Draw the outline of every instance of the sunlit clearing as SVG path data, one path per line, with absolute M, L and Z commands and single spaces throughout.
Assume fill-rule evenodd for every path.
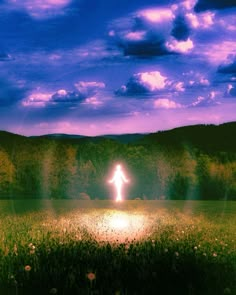
M 141 214 L 137 214 L 127 213 L 115 210 L 110 210 L 100 214 L 91 214 L 86 216 L 82 221 L 84 226 L 93 237 L 98 241 L 121 242 L 136 240 L 141 239 L 145 237 L 149 231 L 150 225 L 146 217 Z
M 124 183 L 128 183 L 129 181 L 124 174 L 122 170 L 122 169 L 121 165 L 118 164 L 115 169 L 114 174 L 111 180 L 107 181 L 110 183 L 114 183 L 116 191 L 116 201 L 119 202 L 123 200 L 123 196 L 122 191 L 123 185 Z
M 119 214 L 118 213 L 114 214 L 111 218 L 110 223 L 110 227 L 116 229 L 123 229 L 129 226 L 129 220 L 126 215 L 122 214 Z

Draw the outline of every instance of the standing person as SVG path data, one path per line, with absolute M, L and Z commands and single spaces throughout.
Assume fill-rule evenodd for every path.
M 114 183 L 116 188 L 117 194 L 116 200 L 117 202 L 122 201 L 122 187 L 124 183 L 128 183 L 129 181 L 125 176 L 121 168 L 121 165 L 118 164 L 116 167 L 113 178 L 110 181 L 109 179 L 109 183 Z

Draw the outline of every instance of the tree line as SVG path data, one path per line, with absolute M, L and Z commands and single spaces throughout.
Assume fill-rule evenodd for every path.
M 5 132 L 0 132 L 0 198 L 32 198 L 77 199 L 81 198 L 102 199 L 108 199 L 112 197 L 111 187 L 107 183 L 112 168 L 117 162 L 122 164 L 132 182 L 126 188 L 126 199 L 169 199 L 236 200 L 236 145 L 232 131 L 236 131 L 236 123 L 226 125 L 227 132 L 219 126 L 196 126 L 181 128 L 170 131 L 154 133 L 123 142 L 120 138 L 109 138 L 103 137 L 95 138 L 39 137 L 29 138 Z M 215 135 L 217 139 L 209 138 L 214 133 L 211 128 L 219 128 Z M 206 132 L 209 128 L 210 135 Z

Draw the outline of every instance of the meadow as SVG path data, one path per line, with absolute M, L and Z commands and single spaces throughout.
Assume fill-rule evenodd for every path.
M 111 201 L 39 200 L 0 201 L 0 294 L 8 295 L 49 294 L 151 294 L 213 295 L 236 294 L 236 202 L 212 201 L 125 201 L 119 204 Z

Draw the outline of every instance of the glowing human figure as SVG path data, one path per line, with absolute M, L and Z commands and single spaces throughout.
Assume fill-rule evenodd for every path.
M 117 202 L 122 201 L 122 189 L 123 183 L 128 183 L 129 181 L 125 176 L 121 168 L 121 165 L 117 165 L 114 174 L 113 178 L 110 181 L 109 179 L 109 183 L 114 183 L 116 188 L 117 194 L 116 200 Z

